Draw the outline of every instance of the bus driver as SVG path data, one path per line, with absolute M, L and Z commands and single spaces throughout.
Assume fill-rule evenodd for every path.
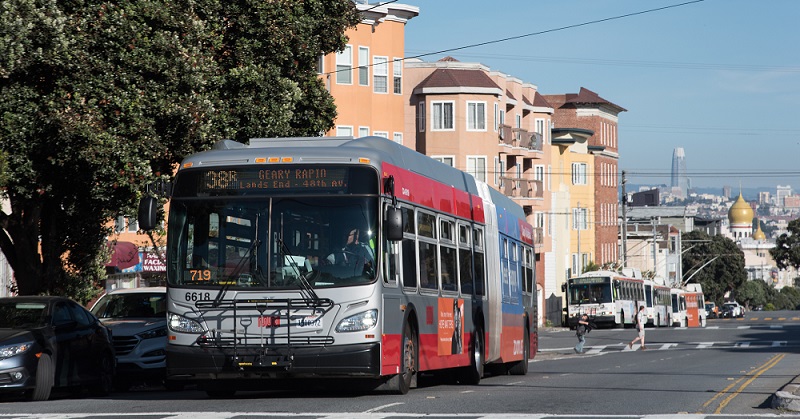
M 374 250 L 366 243 L 360 241 L 361 237 L 360 230 L 356 228 L 348 230 L 345 246 L 340 250 L 330 254 L 326 258 L 329 263 L 333 265 L 344 265 L 363 264 L 365 271 L 371 270 L 374 266 Z

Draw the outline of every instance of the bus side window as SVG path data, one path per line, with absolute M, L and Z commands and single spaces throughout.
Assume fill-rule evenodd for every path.
M 416 289 L 418 284 L 416 257 L 415 222 L 415 218 L 413 208 L 402 207 L 403 219 L 403 227 L 404 237 L 401 244 L 402 270 L 402 278 L 403 286 L 407 288 L 412 288 Z
M 483 230 L 476 228 L 473 231 L 473 243 L 474 253 L 473 253 L 475 269 L 475 276 L 474 280 L 475 288 L 475 295 L 485 295 L 485 287 L 486 289 L 485 280 L 485 262 L 484 241 Z
M 403 275 L 403 286 L 409 288 L 416 288 L 418 283 L 417 278 L 415 240 L 412 238 L 405 237 L 402 241 L 402 250 L 401 254 L 403 267 L 402 271 Z
M 473 293 L 473 286 L 472 282 L 473 278 L 473 260 L 472 253 L 470 249 L 470 244 L 471 232 L 468 225 L 460 224 L 458 226 L 458 244 L 459 248 L 458 252 L 459 264 L 459 277 L 461 289 L 461 293 L 469 295 Z

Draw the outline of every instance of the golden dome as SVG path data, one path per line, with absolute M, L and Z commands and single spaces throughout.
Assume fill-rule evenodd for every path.
M 757 229 L 753 234 L 752 239 L 761 241 L 766 240 L 766 236 L 764 232 L 761 229 L 760 224 L 760 220 L 759 220 Z
M 752 221 L 754 217 L 753 208 L 743 199 L 741 191 L 739 197 L 729 210 L 728 217 L 731 225 L 738 224 L 745 224 L 752 225 Z

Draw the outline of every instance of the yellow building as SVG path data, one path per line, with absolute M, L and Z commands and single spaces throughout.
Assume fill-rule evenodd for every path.
M 554 187 L 553 212 L 555 219 L 553 234 L 555 238 L 553 247 L 556 255 L 555 266 L 557 282 L 562 283 L 569 277 L 579 275 L 589 262 L 594 262 L 595 239 L 594 204 L 595 189 L 591 174 L 595 172 L 594 166 L 595 160 L 589 149 L 588 139 L 594 134 L 591 130 L 573 128 L 569 129 L 557 129 L 553 130 L 552 149 L 553 179 Z

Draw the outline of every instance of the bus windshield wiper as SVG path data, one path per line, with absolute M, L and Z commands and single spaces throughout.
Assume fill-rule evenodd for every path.
M 318 305 L 320 301 L 318 296 L 311 285 L 308 281 L 305 274 L 302 273 L 298 265 L 294 259 L 293 255 L 282 239 L 277 239 L 281 247 L 281 252 L 282 256 L 290 256 L 287 258 L 290 264 L 290 265 L 297 275 L 298 282 L 301 293 L 307 301 L 310 300 L 314 305 Z

